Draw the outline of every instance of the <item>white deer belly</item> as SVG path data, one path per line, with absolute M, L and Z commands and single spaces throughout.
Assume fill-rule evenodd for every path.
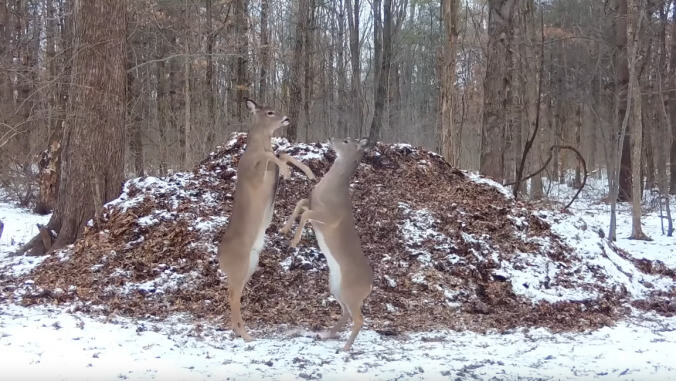
M 259 256 L 264 246 L 265 242 L 265 232 L 272 219 L 272 212 L 273 208 L 271 206 L 267 208 L 265 214 L 264 219 L 255 240 L 250 252 L 248 272 L 247 279 L 256 271 L 259 260 Z
M 248 278 L 256 271 L 259 260 L 259 255 L 262 250 L 264 246 L 265 240 L 265 229 L 260 229 L 258 234 L 251 249 L 249 260 L 248 274 L 247 277 Z
M 331 293 L 338 299 L 341 299 L 340 293 L 341 283 L 341 271 L 340 266 L 331 252 L 322 234 L 318 229 L 314 229 L 318 244 L 321 250 L 324 254 L 326 258 L 329 269 L 329 285 Z

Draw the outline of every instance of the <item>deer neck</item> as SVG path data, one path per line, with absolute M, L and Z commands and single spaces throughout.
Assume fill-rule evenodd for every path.
M 260 152 L 265 151 L 272 152 L 272 143 L 271 145 L 272 134 L 267 132 L 256 132 L 250 131 L 250 132 L 247 138 L 247 150 L 250 149 L 253 151 L 258 151 Z
M 326 176 L 334 186 L 338 185 L 348 187 L 353 176 L 360 162 L 360 158 L 347 158 L 337 157 Z

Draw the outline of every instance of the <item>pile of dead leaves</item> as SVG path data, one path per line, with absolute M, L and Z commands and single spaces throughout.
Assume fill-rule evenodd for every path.
M 501 261 L 508 261 L 516 253 L 535 253 L 563 268 L 576 259 L 573 249 L 551 232 L 549 224 L 526 204 L 507 197 L 499 188 L 470 179 L 466 174 L 449 166 L 439 155 L 409 145 L 379 145 L 365 156 L 352 182 L 353 208 L 363 247 L 375 271 L 374 288 L 364 307 L 368 326 L 384 333 L 437 329 L 500 330 L 523 326 L 543 326 L 558 330 L 588 329 L 610 324 L 625 311 L 618 302 L 623 296 L 603 286 L 602 273 L 595 284 L 596 298 L 581 301 L 537 302 L 516 294 L 509 279 L 496 273 Z M 219 272 L 215 246 L 226 225 L 233 199 L 237 160 L 245 147 L 246 135 L 238 134 L 190 173 L 181 173 L 163 178 L 145 178 L 128 181 L 121 198 L 106 206 L 102 218 L 91 225 L 74 247 L 47 259 L 21 282 L 30 280 L 31 289 L 23 295 L 23 303 L 71 303 L 83 311 L 160 318 L 174 313 L 187 313 L 198 319 L 226 325 L 229 312 L 226 295 L 226 278 Z M 248 284 L 243 301 L 244 319 L 250 327 L 266 330 L 285 324 L 317 329 L 329 326 L 341 309 L 329 295 L 327 266 L 309 228 L 297 250 L 289 248 L 289 238 L 277 233 L 299 199 L 308 196 L 314 183 L 295 170 L 291 180 L 280 180 L 273 222 L 268 230 L 266 247 L 261 255 L 259 268 Z M 319 178 L 327 171 L 335 157 L 325 144 L 293 145 L 279 139 L 275 146 L 307 163 Z M 567 279 L 551 279 L 552 283 L 565 284 Z

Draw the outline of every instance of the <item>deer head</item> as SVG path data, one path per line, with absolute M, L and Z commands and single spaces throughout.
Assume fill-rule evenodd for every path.
M 247 107 L 251 112 L 253 116 L 253 121 L 251 131 L 251 133 L 263 133 L 267 135 L 271 135 L 276 130 L 284 126 L 288 126 L 290 123 L 290 118 L 277 112 L 277 111 L 269 107 L 259 105 L 251 99 L 246 100 Z
M 336 153 L 338 157 L 347 158 L 358 157 L 360 158 L 368 149 L 367 145 L 368 143 L 368 138 L 363 138 L 358 140 L 349 138 L 331 138 L 330 143 L 332 147 Z

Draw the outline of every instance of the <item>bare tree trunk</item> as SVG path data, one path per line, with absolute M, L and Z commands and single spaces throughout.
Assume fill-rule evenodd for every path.
M 374 78 L 377 85 L 374 97 L 374 114 L 369 133 L 369 144 L 375 145 L 380 138 L 382 128 L 384 119 L 383 115 L 388 92 L 388 84 L 390 76 L 392 49 L 392 0 L 384 0 L 383 17 L 381 20 L 380 8 L 381 0 L 373 0 L 374 29 L 374 64 L 378 69 Z
M 189 0 L 185 0 L 185 23 L 184 50 L 185 55 L 183 60 L 184 66 L 184 137 L 183 168 L 188 169 L 192 163 L 192 144 L 191 131 L 192 127 L 191 122 L 191 94 L 190 77 L 191 73 L 190 54 L 191 53 L 190 46 L 190 5 Z
M 626 100 L 629 77 L 627 50 L 627 0 L 618 0 L 617 5 L 616 41 L 617 47 L 617 57 L 616 90 L 620 96 L 618 112 L 619 120 L 623 120 L 624 114 L 631 111 L 626 109 Z M 621 201 L 628 201 L 631 199 L 632 186 L 632 166 L 630 136 L 632 132 L 631 128 L 635 126 L 630 123 L 622 145 L 618 200 Z
M 159 138 L 159 171 L 160 175 L 165 175 L 167 172 L 167 129 L 169 113 L 169 107 L 168 90 L 167 77 L 164 60 L 159 59 L 156 65 L 157 89 L 156 102 Z M 164 50 L 161 46 L 158 53 L 161 58 L 164 54 Z M 163 44 L 163 42 L 158 43 Z
M 267 73 L 270 67 L 270 42 L 268 26 L 269 4 L 269 0 L 261 0 L 261 5 L 260 38 L 261 42 L 260 55 L 261 65 L 259 83 L 259 91 L 258 100 L 264 104 L 268 104 L 267 85 Z
M 129 121 L 127 124 L 131 131 L 131 135 L 130 150 L 133 156 L 134 172 L 136 176 L 144 176 L 144 161 L 143 152 L 142 129 L 143 118 L 142 115 L 142 110 L 138 109 L 142 107 L 142 102 L 133 102 L 138 99 L 139 93 L 136 89 L 143 84 L 136 84 L 141 80 L 137 75 L 136 77 L 130 69 L 127 73 L 127 102 L 129 109 Z M 130 59 L 128 62 L 132 62 Z
M 308 4 L 308 0 L 298 0 L 298 15 L 295 32 L 295 39 L 290 77 L 290 92 L 289 117 L 292 123 L 286 129 L 286 136 L 290 141 L 295 142 L 298 138 L 298 131 L 302 129 L 302 122 L 300 119 L 300 110 L 302 103 L 302 91 L 301 84 L 303 84 L 301 70 L 303 62 L 303 37 L 309 13 Z
M 672 84 L 671 93 L 668 98 L 669 100 L 669 110 L 671 126 L 672 140 L 670 148 L 670 185 L 669 189 L 670 194 L 676 194 L 676 97 L 674 93 L 676 90 L 675 81 L 673 80 L 676 75 L 676 38 L 672 38 L 676 35 L 676 6 L 673 6 L 672 17 L 671 21 L 672 25 L 672 30 L 670 62 L 669 78 L 671 78 L 670 84 Z
M 455 146 L 456 138 L 453 120 L 455 69 L 456 57 L 456 44 L 458 33 L 457 25 L 458 15 L 458 0 L 448 0 L 442 2 L 442 15 L 444 26 L 444 56 L 442 68 L 441 91 L 441 112 L 442 134 L 442 155 L 452 166 L 456 166 L 455 157 L 456 157 Z
M 349 36 L 350 43 L 351 63 L 351 98 L 353 103 L 352 110 L 352 122 L 347 124 L 354 127 L 350 128 L 348 134 L 354 136 L 361 136 L 364 128 L 363 124 L 364 115 L 362 103 L 361 78 L 360 30 L 360 0 L 346 0 L 347 8 Z
M 483 121 L 481 135 L 480 174 L 491 178 L 496 181 L 500 182 L 504 181 L 505 127 L 508 122 L 507 98 L 508 84 L 510 79 L 508 65 L 511 60 L 510 46 L 513 26 L 512 19 L 516 6 L 514 0 L 488 0 L 488 39 L 486 76 L 484 82 L 484 100 Z
M 649 99 L 647 96 L 643 102 L 642 111 L 643 111 L 642 115 L 643 141 L 643 148 L 644 146 L 642 157 L 645 164 L 642 168 L 645 176 L 641 176 L 641 178 L 645 177 L 645 188 L 643 189 L 649 191 L 655 188 L 656 181 L 655 176 L 655 168 L 653 144 L 653 121 Z
M 58 202 L 48 226 L 59 233 L 53 248 L 59 248 L 71 243 L 82 233 L 88 221 L 98 215 L 104 203 L 119 196 L 124 178 L 124 130 L 126 107 L 126 5 L 124 0 L 92 0 L 75 2 L 74 17 L 75 52 L 72 73 L 73 82 L 66 121 L 68 128 L 64 131 L 62 157 L 62 174 Z
M 207 125 L 206 150 L 211 150 L 214 144 L 216 125 L 216 108 L 215 101 L 216 97 L 214 93 L 215 89 L 214 76 L 214 60 L 213 53 L 216 33 L 213 29 L 213 7 L 212 0 L 205 0 L 206 14 L 206 26 L 207 30 L 206 41 L 206 54 L 205 85 L 205 89 L 207 108 Z M 261 28 L 263 28 L 263 20 L 261 20 Z M 263 0 L 263 3 L 267 4 L 267 0 Z
M 631 55 L 628 59 L 629 78 L 632 84 L 629 89 L 631 92 L 626 95 L 632 98 L 631 122 L 632 127 L 631 142 L 633 168 L 632 173 L 633 180 L 632 189 L 632 231 L 630 239 L 647 240 L 651 239 L 642 231 L 641 222 L 641 217 L 642 213 L 641 206 L 641 173 L 642 133 L 642 109 L 641 90 L 636 67 L 636 60 L 635 55 Z M 635 0 L 626 0 L 628 9 L 626 22 L 627 50 L 633 52 L 639 40 L 640 26 L 640 20 L 644 17 L 643 12 L 643 4 L 640 9 L 636 9 Z M 636 19 L 637 25 L 634 24 Z
M 343 12 L 345 9 L 345 1 L 349 2 L 352 0 L 341 0 L 341 7 L 337 15 L 338 33 L 337 38 L 334 42 L 334 46 L 339 46 L 336 53 L 337 59 L 337 80 L 338 84 L 337 101 L 337 113 L 336 117 L 337 123 L 337 132 L 338 136 L 347 137 L 349 134 L 347 119 L 345 114 L 348 110 L 347 103 L 347 79 L 344 48 L 345 34 L 345 16 Z
M 576 106 L 575 117 L 575 143 L 578 150 L 582 150 L 581 143 L 582 117 L 582 104 L 578 103 Z M 573 186 L 574 189 L 580 189 L 582 185 L 581 170 L 580 162 L 576 162 L 575 168 L 575 172 Z
M 247 69 L 248 39 L 248 0 L 236 0 L 235 11 L 235 20 L 237 44 L 237 64 L 236 68 L 237 72 L 236 103 L 235 115 L 237 120 L 241 125 L 243 121 L 244 98 L 248 91 L 246 71 Z
M 304 92 L 303 101 L 304 119 L 305 141 L 310 142 L 310 129 L 313 124 L 310 111 L 310 106 L 313 98 L 314 78 L 315 74 L 312 69 L 314 64 L 313 43 L 315 8 L 315 0 L 307 0 L 309 3 L 309 9 L 305 12 L 308 12 L 303 34 L 304 58 Z

